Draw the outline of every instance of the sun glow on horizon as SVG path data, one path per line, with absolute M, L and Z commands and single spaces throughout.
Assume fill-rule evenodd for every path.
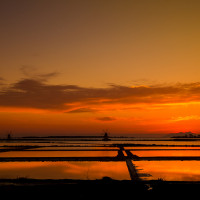
M 199 79 L 200 69 L 199 49 L 200 45 L 199 37 L 200 33 L 199 23 L 200 19 L 200 2 L 193 0 L 183 2 L 179 0 L 167 1 L 96 1 L 60 1 L 48 0 L 48 10 L 46 1 L 30 1 L 16 3 L 15 1 L 9 2 L 5 1 L 0 7 L 2 30 L 0 34 L 1 45 L 0 78 L 0 134 L 12 129 L 17 133 L 24 134 L 46 134 L 51 133 L 76 134 L 96 133 L 107 127 L 115 134 L 148 133 L 162 133 L 188 130 L 200 132 L 198 125 L 200 118 L 200 83 Z

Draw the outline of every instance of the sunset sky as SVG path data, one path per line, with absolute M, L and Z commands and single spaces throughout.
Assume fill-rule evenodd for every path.
M 0 137 L 5 136 L 9 130 L 16 136 L 71 135 L 101 135 L 103 129 L 108 129 L 111 135 L 150 134 L 148 135 L 191 131 L 195 133 L 200 133 L 200 21 L 200 0 L 195 0 L 0 0 Z

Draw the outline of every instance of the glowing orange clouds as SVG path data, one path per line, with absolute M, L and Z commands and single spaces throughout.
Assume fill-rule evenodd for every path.
M 101 129 L 107 126 L 116 131 L 121 132 L 126 131 L 127 133 L 144 132 L 169 132 L 177 130 L 183 131 L 186 130 L 192 130 L 199 131 L 197 124 L 200 119 L 199 113 L 200 111 L 200 83 L 181 84 L 169 85 L 141 86 L 133 87 L 110 84 L 107 88 L 88 88 L 75 85 L 52 85 L 41 79 L 25 79 L 17 82 L 4 89 L 0 94 L 0 116 L 2 127 L 6 128 L 6 124 L 11 129 L 16 126 L 18 130 L 28 128 L 40 130 L 47 133 L 50 129 L 53 133 L 57 130 L 64 132 L 69 132 L 74 130 L 87 132 L 88 131 L 92 132 L 96 128 Z M 188 123 L 181 124 L 183 121 Z
M 94 107 L 94 110 L 98 110 L 99 107 L 109 110 L 109 108 L 115 107 L 130 107 L 134 105 L 143 104 L 148 104 L 151 108 L 151 105 L 175 105 L 187 103 L 193 103 L 198 104 L 200 101 L 200 94 L 199 96 L 200 87 L 199 83 L 183 84 L 179 84 L 168 86 L 169 85 L 159 86 L 151 86 L 147 87 L 141 86 L 133 87 L 117 85 L 113 84 L 106 88 L 90 88 L 82 87 L 75 85 L 51 85 L 40 79 L 25 79 L 17 82 L 4 89 L 0 94 L 0 106 L 5 107 L 12 107 L 29 108 L 53 110 L 64 110 L 75 111 L 74 107 L 75 108 L 80 109 L 86 109 L 88 105 L 89 108 Z

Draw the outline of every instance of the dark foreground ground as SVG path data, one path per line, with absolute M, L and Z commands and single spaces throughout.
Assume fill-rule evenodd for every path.
M 9 198 L 24 198 L 28 199 L 31 198 L 35 198 L 46 197 L 45 199 L 50 197 L 52 198 L 61 199 L 126 199 L 124 198 L 131 199 L 150 198 L 155 197 L 159 199 L 166 198 L 180 197 L 199 198 L 200 194 L 200 182 L 178 182 L 157 180 L 155 181 L 141 181 L 137 182 L 131 181 L 118 181 L 107 178 L 104 178 L 100 180 L 45 180 L 25 179 L 22 178 L 18 179 L 0 179 L 0 195 Z

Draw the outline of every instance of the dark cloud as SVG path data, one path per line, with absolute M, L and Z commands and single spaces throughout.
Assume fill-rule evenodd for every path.
M 4 87 L 6 84 L 5 83 L 5 79 L 1 77 L 0 78 L 0 87 Z
M 60 74 L 57 72 L 50 72 L 52 73 L 42 74 L 38 74 L 37 76 L 43 79 L 45 79 L 45 80 L 56 76 Z
M 42 81 L 46 81 L 50 78 L 52 78 L 60 74 L 58 72 L 44 73 L 39 73 L 37 72 L 37 68 L 33 66 L 25 65 L 24 65 L 20 67 L 20 70 L 24 76 L 25 75 L 27 78 L 34 79 L 38 79 Z
M 97 110 L 88 108 L 80 108 L 72 110 L 71 110 L 65 113 L 80 113 L 93 112 L 97 112 Z
M 36 68 L 35 67 L 27 65 L 22 65 L 20 68 L 21 73 L 26 76 L 29 77 L 31 77 L 34 72 L 35 74 Z
M 1 84 L 6 80 L 4 78 L 0 77 L 0 82 Z
M 96 120 L 105 121 L 112 121 L 116 120 L 116 118 L 110 117 L 100 117 L 95 119 L 98 119 Z
M 120 103 L 121 104 L 134 104 L 136 105 L 140 103 L 155 104 L 170 103 L 174 103 L 194 101 L 200 101 L 200 83 L 183 84 L 179 84 L 168 86 L 156 86 L 146 87 L 144 86 L 130 87 L 112 84 L 111 84 L 106 88 L 92 88 L 82 87 L 75 85 L 54 85 L 48 84 L 44 81 L 40 79 L 34 79 L 26 78 L 28 79 L 23 79 L 11 85 L 5 89 L 5 87 L 0 93 L 0 106 L 17 107 L 27 107 L 43 109 L 54 109 L 66 111 L 70 113 L 83 112 L 92 112 L 97 111 L 99 105 Z M 49 77 L 54 74 L 46 74 L 46 77 Z

